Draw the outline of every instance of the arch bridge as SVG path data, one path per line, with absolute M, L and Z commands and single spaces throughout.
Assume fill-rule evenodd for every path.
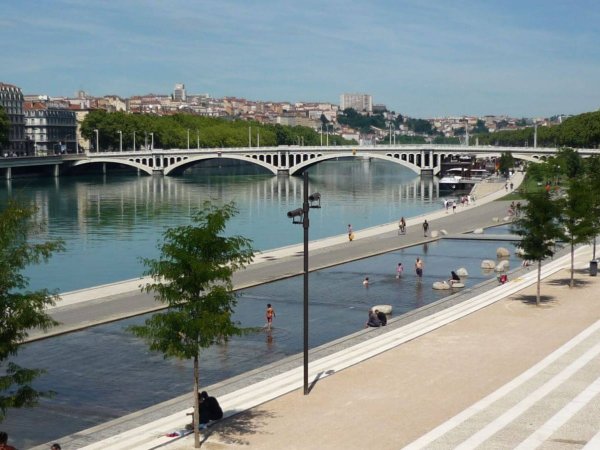
M 260 166 L 274 174 L 283 173 L 294 175 L 302 172 L 311 166 L 324 161 L 346 158 L 376 159 L 401 165 L 419 174 L 435 175 L 440 172 L 442 162 L 445 158 L 466 155 L 478 157 L 499 157 L 502 153 L 510 152 L 514 158 L 532 161 L 538 161 L 554 155 L 558 148 L 478 146 L 418 144 L 414 145 L 339 146 L 295 146 L 189 149 L 157 149 L 141 151 L 108 152 L 90 153 L 70 159 L 73 167 L 91 164 L 119 164 L 128 166 L 148 174 L 174 175 L 202 161 L 220 159 L 237 160 Z M 577 149 L 584 156 L 599 154 L 600 150 L 594 149 Z

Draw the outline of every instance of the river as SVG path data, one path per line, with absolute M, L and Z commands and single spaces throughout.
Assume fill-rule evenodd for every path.
M 54 255 L 48 264 L 28 268 L 26 273 L 30 278 L 30 287 L 34 289 L 44 287 L 64 292 L 137 277 L 143 272 L 140 257 L 157 257 L 157 243 L 167 227 L 189 223 L 191 213 L 208 199 L 223 203 L 233 200 L 240 213 L 229 222 L 227 233 L 243 235 L 253 240 L 256 250 L 266 250 L 300 242 L 302 238 L 301 228 L 292 226 L 285 213 L 302 206 L 302 181 L 300 177 L 274 176 L 255 166 L 245 165 L 236 167 L 190 169 L 182 177 L 139 176 L 126 172 L 56 178 L 24 178 L 8 181 L 0 191 L 0 208 L 11 197 L 34 202 L 38 208 L 38 219 L 46 224 L 47 231 L 40 238 L 63 238 L 67 251 Z M 316 239 L 344 233 L 349 222 L 355 230 L 420 214 L 440 206 L 437 196 L 437 180 L 422 179 L 413 172 L 396 164 L 365 160 L 326 161 L 309 170 L 310 192 L 321 192 L 322 208 L 311 214 L 310 239 Z

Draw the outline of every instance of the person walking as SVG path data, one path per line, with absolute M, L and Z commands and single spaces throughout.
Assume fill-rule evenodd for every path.
M 423 226 L 424 237 L 427 237 L 428 233 L 429 225 L 426 219 L 425 219 L 422 226 Z
M 353 240 L 354 236 L 353 229 L 351 224 L 348 224 L 348 230 L 347 228 L 348 234 L 348 238 L 350 242 Z
M 370 283 L 369 281 L 369 277 L 365 277 L 365 279 L 363 281 L 363 286 L 368 288 Z
M 404 218 L 403 215 L 399 221 L 399 234 L 405 234 L 406 232 L 406 223 Z
M 424 265 L 423 261 L 418 257 L 416 259 L 415 265 L 415 269 L 416 275 L 420 278 L 422 278 L 423 273 Z
M 269 331 L 270 329 L 271 331 L 273 318 L 276 316 L 273 308 L 271 304 L 267 304 L 266 314 L 266 318 L 267 322 L 266 326 Z

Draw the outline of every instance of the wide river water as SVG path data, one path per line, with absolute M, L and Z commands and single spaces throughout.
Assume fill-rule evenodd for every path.
M 220 168 L 196 168 L 179 177 L 138 176 L 121 172 L 75 177 L 13 179 L 0 188 L 0 208 L 10 196 L 33 202 L 39 207 L 38 219 L 46 223 L 47 231 L 41 238 L 63 238 L 66 244 L 66 251 L 54 255 L 48 264 L 27 269 L 32 289 L 45 287 L 63 292 L 138 277 L 143 271 L 139 258 L 157 256 L 157 243 L 167 227 L 189 223 L 190 213 L 208 199 L 221 203 L 233 200 L 240 213 L 230 221 L 227 233 L 243 235 L 253 240 L 256 250 L 266 250 L 302 241 L 302 227 L 293 226 L 286 215 L 288 211 L 302 206 L 302 178 L 260 173 L 256 166 Z M 422 179 L 411 171 L 398 165 L 366 160 L 326 161 L 309 170 L 310 192 L 321 192 L 322 209 L 311 211 L 310 240 L 344 233 L 349 222 L 355 230 L 420 214 L 441 206 L 437 196 L 437 180 Z
M 302 241 L 302 228 L 291 224 L 285 213 L 302 205 L 302 179 L 293 177 L 256 174 L 250 168 L 223 169 L 211 175 L 209 169 L 196 169 L 177 179 L 120 174 L 52 179 L 23 179 L 10 181 L 0 192 L 0 204 L 11 195 L 36 202 L 40 219 L 47 223 L 47 231 L 41 238 L 62 237 L 68 250 L 53 257 L 49 263 L 29 270 L 31 286 L 55 288 L 66 291 L 140 276 L 142 269 L 138 258 L 157 256 L 156 245 L 166 227 L 189 223 L 190 212 L 209 198 L 222 203 L 233 199 L 241 212 L 231 221 L 228 232 L 251 237 L 257 249 L 265 250 Z M 43 367 L 48 373 L 36 381 L 36 388 L 56 390 L 56 396 L 31 409 L 10 410 L 2 427 L 20 449 L 43 443 L 189 392 L 192 385 L 191 364 L 148 351 L 145 344 L 125 330 L 128 325 L 142 323 L 147 316 L 139 316 L 22 346 L 16 362 L 26 367 Z M 481 259 L 494 258 L 498 243 L 442 240 L 322 270 L 311 274 L 310 307 L 310 347 L 315 347 L 364 328 L 367 309 L 374 304 L 392 304 L 395 316 L 440 299 L 449 292 L 431 290 L 431 282 L 447 278 L 451 268 L 465 267 L 469 272 L 468 287 L 494 276 L 479 269 Z M 310 169 L 310 191 L 322 193 L 322 209 L 311 211 L 310 239 L 345 233 L 348 222 L 357 230 L 442 208 L 435 180 L 421 178 L 396 165 L 357 160 L 326 162 Z M 271 340 L 262 331 L 201 352 L 201 383 L 203 387 L 300 352 L 302 345 L 302 277 L 293 277 L 242 291 L 234 317 L 247 327 L 262 327 L 266 303 L 274 303 L 277 313 Z M 422 282 L 413 275 L 412 264 L 417 256 L 425 259 L 426 267 Z M 405 277 L 395 279 L 397 261 L 406 263 Z M 367 274 L 373 284 L 366 290 L 360 284 Z M 519 264 L 511 256 L 511 264 Z

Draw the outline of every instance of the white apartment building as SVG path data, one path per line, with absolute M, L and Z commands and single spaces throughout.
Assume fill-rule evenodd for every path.
M 176 101 L 181 102 L 185 102 L 186 100 L 186 94 L 185 85 L 181 83 L 177 83 L 174 87 L 173 96 L 173 100 Z
M 343 110 L 347 108 L 352 108 L 359 112 L 366 112 L 371 113 L 373 110 L 372 96 L 367 94 L 363 94 L 357 93 L 353 94 L 345 93 L 340 95 L 340 109 Z

